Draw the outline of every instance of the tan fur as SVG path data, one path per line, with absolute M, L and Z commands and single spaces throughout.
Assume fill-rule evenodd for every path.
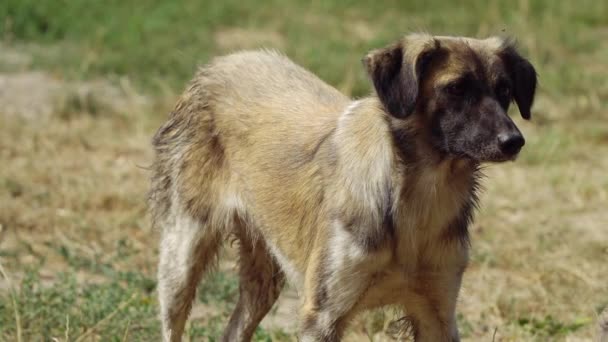
M 216 59 L 200 71 L 154 139 L 157 155 L 149 200 L 155 223 L 163 232 L 159 269 L 159 291 L 164 340 L 180 341 L 197 282 L 212 263 L 223 240 L 230 234 L 236 235 L 241 245 L 240 299 L 224 337 L 225 341 L 249 340 L 256 326 L 271 307 L 283 283 L 283 273 L 302 297 L 299 338 L 303 341 L 339 339 L 348 322 L 356 313 L 375 307 L 394 305 L 401 307 L 414 324 L 418 341 L 458 340 L 454 311 L 462 274 L 467 264 L 468 244 L 447 229 L 469 199 L 469 189 L 475 186 L 475 166 L 460 160 L 442 159 L 424 142 L 428 122 L 423 118 L 396 119 L 387 114 L 376 96 L 353 101 L 278 53 L 270 51 L 238 52 Z M 395 128 L 417 132 L 416 156 L 403 156 L 390 132 Z M 431 41 L 427 35 L 412 35 L 407 38 L 410 48 L 408 58 L 415 58 Z M 467 40 L 470 48 L 487 51 L 488 56 L 503 43 L 495 40 Z M 465 41 L 445 37 L 439 39 L 452 49 L 461 48 Z M 443 82 L 447 76 L 443 72 L 427 82 Z M 415 165 L 404 162 L 408 157 L 416 157 Z M 378 58 L 375 51 L 367 59 Z M 454 60 L 454 73 L 460 72 Z

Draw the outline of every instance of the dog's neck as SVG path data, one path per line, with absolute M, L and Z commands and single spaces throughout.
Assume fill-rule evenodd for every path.
M 341 175 L 337 178 L 345 181 L 345 185 L 340 187 L 352 192 L 355 197 L 365 200 L 372 198 L 380 200 L 368 202 L 378 206 L 373 209 L 384 213 L 384 217 L 390 217 L 395 227 L 426 227 L 436 234 L 440 233 L 454 220 L 462 216 L 468 222 L 471 208 L 475 207 L 479 176 L 481 175 L 477 164 L 464 159 L 450 158 L 443 156 L 435 150 L 424 133 L 424 126 L 415 120 L 409 119 L 401 120 L 395 119 L 384 111 L 383 106 L 377 98 L 369 97 L 352 102 L 346 106 L 339 117 L 333 138 L 333 153 L 338 160 L 335 172 Z M 462 241 L 466 241 L 466 229 L 456 234 Z M 383 220 L 378 216 L 378 223 Z
M 372 96 L 358 100 L 349 109 L 351 113 L 360 109 L 372 108 L 380 114 L 387 123 L 396 153 L 395 154 L 400 164 L 407 169 L 417 169 L 422 170 L 426 169 L 441 170 L 443 175 L 447 177 L 446 181 L 454 177 L 458 178 L 462 177 L 467 178 L 476 176 L 480 167 L 478 162 L 468 158 L 457 157 L 448 155 L 441 151 L 431 144 L 430 139 L 430 133 L 418 113 L 414 113 L 405 119 L 398 119 L 387 113 L 384 107 L 380 101 L 376 96 Z

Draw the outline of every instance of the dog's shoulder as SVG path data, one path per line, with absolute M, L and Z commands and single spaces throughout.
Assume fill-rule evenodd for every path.
M 338 119 L 336 131 L 333 141 L 340 164 L 347 169 L 353 171 L 358 170 L 364 173 L 358 175 L 369 181 L 368 177 L 378 172 L 385 172 L 390 170 L 393 157 L 393 151 L 389 125 L 384 111 L 378 101 L 374 98 L 367 98 L 361 100 L 353 101 L 341 114 Z
M 369 98 L 352 102 L 339 117 L 332 143 L 335 155 L 334 182 L 337 197 L 333 203 L 337 206 L 350 208 L 352 212 L 346 216 L 357 216 L 366 217 L 372 221 L 367 223 L 376 226 L 381 223 L 383 214 L 390 204 L 390 192 L 394 162 L 394 152 L 388 123 L 384 113 L 376 99 Z

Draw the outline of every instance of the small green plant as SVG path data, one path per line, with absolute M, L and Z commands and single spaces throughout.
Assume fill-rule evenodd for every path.
M 548 315 L 543 318 L 538 319 L 538 318 L 523 317 L 517 320 L 517 324 L 535 336 L 548 337 L 559 337 L 578 330 L 584 326 L 590 323 L 588 319 L 581 319 L 571 323 L 562 322 L 558 320 L 550 315 Z
M 238 297 L 238 278 L 234 274 L 221 271 L 217 271 L 208 275 L 201 285 L 198 290 L 198 296 L 200 301 L 206 304 L 213 303 L 223 303 L 227 305 L 235 304 Z

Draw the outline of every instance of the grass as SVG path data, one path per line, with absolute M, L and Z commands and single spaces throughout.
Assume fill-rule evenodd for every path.
M 147 88 L 157 88 L 167 84 L 175 89 L 181 88 L 197 66 L 216 54 L 243 47 L 257 46 L 261 42 L 269 46 L 279 48 L 332 83 L 343 86 L 358 96 L 368 91 L 364 75 L 360 71 L 360 59 L 364 52 L 387 42 L 410 30 L 428 30 L 439 33 L 483 36 L 493 34 L 507 34 L 519 37 L 522 47 L 528 52 L 539 68 L 544 87 L 554 92 L 577 92 L 583 94 L 603 83 L 604 78 L 597 72 L 600 64 L 581 71 L 571 66 L 606 57 L 605 49 L 597 41 L 607 37 L 604 29 L 608 5 L 603 1 L 585 0 L 577 2 L 541 0 L 512 2 L 504 1 L 469 1 L 467 6 L 443 0 L 409 1 L 293 1 L 285 2 L 274 0 L 261 2 L 230 0 L 219 2 L 183 1 L 177 4 L 160 1 L 109 1 L 94 3 L 84 0 L 46 2 L 42 4 L 35 0 L 7 0 L 0 8 L 0 16 L 5 24 L 0 27 L 0 35 L 10 43 L 24 42 L 42 44 L 46 48 L 36 50 L 35 59 L 38 65 L 70 77 L 83 77 L 128 75 Z
M 192 1 L 61 1 L 7 0 L 0 3 L 0 75 L 23 74 L 37 69 L 56 81 L 78 85 L 100 80 L 113 84 L 127 100 L 113 107 L 107 100 L 121 100 L 94 89 L 84 94 L 67 89 L 47 118 L 12 116 L 0 100 L 0 263 L 11 282 L 0 277 L 0 341 L 68 341 L 86 340 L 117 341 L 159 340 L 155 279 L 157 232 L 150 230 L 144 202 L 151 154 L 148 142 L 197 66 L 213 56 L 240 48 L 267 46 L 278 48 L 346 93 L 357 97 L 370 91 L 359 61 L 366 50 L 383 45 L 410 30 L 424 30 L 440 34 L 481 36 L 505 34 L 517 37 L 521 47 L 537 67 L 541 83 L 531 123 L 516 119 L 528 142 L 518 162 L 488 167 L 481 212 L 472 228 L 473 249 L 458 308 L 459 324 L 464 341 L 592 340 L 597 313 L 608 304 L 608 234 L 606 230 L 608 199 L 608 105 L 608 4 L 604 1 L 469 1 L 465 4 L 439 0 L 413 1 Z M 202 283 L 187 334 L 191 340 L 217 340 L 236 300 L 238 285 L 231 261 Z M 256 341 L 292 341 L 295 294 L 288 290 L 256 333 Z M 389 310 L 363 315 L 349 332 L 348 341 L 390 341 L 396 316 Z M 146 101 L 128 101 L 132 97 L 141 95 Z M 31 89 L 43 87 L 45 82 L 36 82 Z

